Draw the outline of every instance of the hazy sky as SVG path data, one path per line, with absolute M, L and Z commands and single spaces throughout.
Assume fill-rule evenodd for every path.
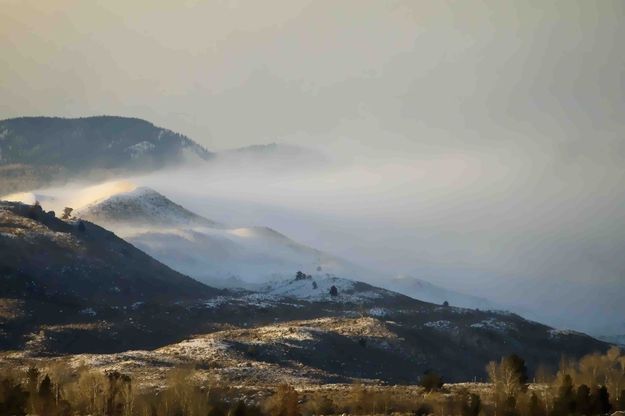
M 556 145 L 613 133 L 622 126 L 625 53 L 619 43 L 625 36 L 623 1 L 462 1 L 458 2 L 380 1 L 141 1 L 0 0 L 0 114 L 4 117 L 38 114 L 68 116 L 113 114 L 137 116 L 186 134 L 212 149 L 273 141 L 332 143 L 342 139 L 381 149 L 460 144 L 466 147 L 499 145 L 503 140 L 532 142 L 537 148 L 545 135 Z
M 315 147 L 332 156 L 336 166 L 325 170 L 279 176 L 252 176 L 211 173 L 186 190 L 162 178 L 161 185 L 206 215 L 228 212 L 227 204 L 237 201 L 230 214 L 276 227 L 303 241 L 377 268 L 417 274 L 443 284 L 529 306 L 555 307 L 550 299 L 576 297 L 562 317 L 586 313 L 574 304 L 582 297 L 604 314 L 625 314 L 625 72 L 625 2 L 621 1 L 303 1 L 46 1 L 0 0 L 0 118 L 24 115 L 80 116 L 110 114 L 140 117 L 189 136 L 212 150 L 276 141 Z M 191 198 L 200 189 L 202 198 Z

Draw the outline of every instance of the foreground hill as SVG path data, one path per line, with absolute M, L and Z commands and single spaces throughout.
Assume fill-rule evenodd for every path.
M 71 119 L 47 117 L 26 117 L 10 119 L 0 121 L 0 171 L 4 180 L 0 183 L 0 195 L 38 188 L 56 179 L 84 178 L 85 174 L 92 174 L 97 177 L 118 173 L 155 170 L 168 165 L 179 163 L 189 157 L 203 159 L 211 158 L 212 154 L 189 138 L 169 130 L 157 127 L 144 120 L 132 118 L 105 116 Z
M 518 317 L 450 308 L 401 309 L 396 311 L 361 306 L 359 313 L 348 307 L 338 314 L 338 301 L 330 305 L 322 302 L 299 304 L 300 313 L 307 308 L 320 308 L 329 316 L 257 325 L 247 322 L 242 326 L 218 330 L 150 351 L 129 351 L 112 354 L 79 354 L 65 358 L 73 366 L 86 365 L 103 369 L 112 369 L 131 374 L 135 379 L 158 384 L 172 366 L 203 369 L 208 377 L 218 377 L 223 383 L 255 385 L 273 384 L 278 380 L 295 384 L 308 383 L 349 383 L 355 381 L 374 380 L 395 384 L 416 384 L 425 371 L 431 370 L 443 375 L 447 381 L 485 380 L 484 366 L 491 360 L 497 360 L 503 355 L 518 353 L 526 359 L 532 373 L 540 363 L 556 367 L 562 355 L 578 357 L 585 352 L 605 350 L 606 345 L 582 335 L 555 331 L 547 327 L 526 321 Z M 272 309 L 280 306 L 280 300 L 276 299 L 260 303 L 258 298 L 247 298 L 256 300 L 256 311 L 272 316 Z M 224 303 L 222 312 L 233 311 L 233 307 Z M 246 304 L 246 299 L 239 299 L 238 308 Z M 214 304 L 210 307 L 218 310 L 220 306 Z M 20 361 L 20 355 L 10 359 Z M 285 314 L 287 305 L 281 304 Z
M 86 221 L 65 221 L 55 218 L 53 213 L 44 211 L 38 206 L 32 206 L 16 203 L 0 202 L 0 302 L 3 306 L 4 312 L 0 324 L 0 330 L 6 337 L 0 337 L 0 346 L 22 346 L 28 334 L 37 332 L 48 326 L 60 325 L 71 324 L 102 323 L 94 318 L 96 310 L 104 311 L 111 321 L 104 325 L 127 318 L 122 311 L 130 306 L 146 303 L 163 306 L 200 299 L 205 299 L 221 292 L 204 285 L 165 266 L 103 228 Z M 154 333 L 154 327 L 147 330 Z
M 28 290 L 49 294 L 61 293 L 74 296 L 85 301 L 110 304 L 122 304 L 156 298 L 165 300 L 189 297 L 194 298 L 215 293 L 212 289 L 163 265 L 110 232 L 92 223 L 80 221 L 65 221 L 55 218 L 54 213 L 46 213 L 38 206 L 30 206 L 17 203 L 0 203 L 0 263 L 5 281 L 19 282 L 28 281 Z M 4 284 L 2 289 L 9 290 L 10 285 Z
M 500 353 L 505 349 L 522 353 L 535 368 L 536 363 L 549 363 L 560 358 L 556 354 L 548 353 L 548 349 L 567 348 L 573 350 L 575 346 L 563 347 L 570 342 L 581 346 L 579 337 L 556 334 L 545 328 L 536 327 L 516 317 L 495 317 L 465 311 L 463 319 L 452 318 L 453 323 L 444 328 L 437 323 L 459 312 L 438 310 L 438 321 L 430 321 L 434 316 L 410 320 L 405 311 L 381 317 L 374 311 L 368 311 L 360 316 L 323 318 L 274 324 L 257 328 L 220 331 L 159 349 L 156 353 L 196 360 L 218 361 L 210 358 L 222 356 L 229 358 L 225 362 L 251 362 L 244 366 L 223 365 L 225 371 L 234 371 L 237 378 L 270 381 L 283 374 L 316 382 L 348 382 L 354 379 L 377 379 L 393 383 L 416 383 L 426 370 L 432 370 L 444 375 L 449 380 L 467 380 L 467 374 L 482 375 L 485 356 L 492 355 L 483 350 L 481 358 L 479 350 L 494 348 Z M 505 342 L 513 344 L 521 338 L 516 332 L 527 330 L 525 337 L 539 341 L 535 346 L 523 343 L 524 350 L 516 350 L 520 345 L 504 347 Z M 491 326 L 496 322 L 500 323 L 498 330 Z M 541 344 L 546 335 L 549 343 Z

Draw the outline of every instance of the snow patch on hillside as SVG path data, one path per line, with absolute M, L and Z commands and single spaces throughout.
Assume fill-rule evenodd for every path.
M 498 320 L 494 318 L 489 318 L 476 323 L 470 325 L 472 328 L 489 330 L 501 333 L 504 333 L 515 329 L 511 323 Z
M 137 159 L 146 154 L 155 151 L 156 145 L 148 141 L 143 141 L 130 146 L 126 150 L 130 155 L 132 159 Z
M 375 317 L 383 317 L 388 315 L 390 311 L 388 309 L 380 307 L 373 307 L 375 308 L 370 308 L 368 312 L 369 315 Z
M 258 292 L 268 295 L 292 298 L 309 301 L 322 301 L 343 302 L 360 303 L 380 298 L 384 295 L 380 291 L 373 288 L 365 290 L 356 290 L 356 282 L 346 279 L 335 277 L 331 277 L 313 276 L 313 277 L 299 280 L 295 279 L 268 283 L 260 288 Z M 336 288 L 336 294 L 334 297 L 331 293 L 332 287 Z
M 427 322 L 423 325 L 426 327 L 442 331 L 453 331 L 458 329 L 458 327 L 450 321 L 446 320 L 440 320 L 436 321 Z
M 583 335 L 582 333 L 575 331 L 567 329 L 551 329 L 547 332 L 549 332 L 549 337 L 552 339 L 557 339 L 563 337 L 574 335 L 576 336 Z
M 216 223 L 199 216 L 189 211 L 148 187 L 137 187 L 129 191 L 118 193 L 96 201 L 79 210 L 77 214 L 87 219 L 109 226 L 118 223 L 124 223 L 129 227 L 150 224 L 156 227 L 200 225 L 211 226 L 216 225 Z

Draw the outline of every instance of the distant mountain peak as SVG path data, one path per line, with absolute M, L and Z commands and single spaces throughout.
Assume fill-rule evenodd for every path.
M 217 226 L 217 223 L 200 216 L 175 203 L 168 198 L 151 188 L 143 186 L 129 191 L 118 193 L 96 201 L 79 210 L 76 215 L 102 224 L 119 223 L 128 223 L 128 225 L 136 225 L 147 224 L 164 227 L 185 225 L 204 226 Z
M 59 181 L 92 175 L 98 177 L 114 176 L 121 173 L 154 171 L 166 166 L 176 165 L 189 160 L 209 160 L 215 155 L 186 136 L 154 125 L 148 121 L 135 118 L 112 116 L 96 116 L 81 118 L 38 117 L 13 118 L 0 121 L 0 169 L 8 179 L 0 185 L 0 195 L 37 188 L 55 181 Z

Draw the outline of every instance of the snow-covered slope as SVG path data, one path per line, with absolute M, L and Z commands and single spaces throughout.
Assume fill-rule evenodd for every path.
M 417 299 L 437 304 L 441 304 L 447 301 L 450 305 L 475 309 L 490 310 L 501 309 L 503 308 L 486 299 L 461 293 L 435 285 L 427 281 L 405 275 L 401 275 L 387 279 L 380 283 L 381 286 Z
M 238 228 L 233 229 L 204 227 L 200 228 L 168 229 L 142 232 L 126 236 L 128 241 L 173 268 L 207 283 L 223 287 L 247 287 L 243 282 L 258 283 L 276 279 L 282 279 L 294 275 L 299 269 L 308 272 L 319 270 L 342 275 L 349 271 L 349 263 L 317 250 L 297 243 L 270 229 L 254 227 Z
M 376 287 L 360 282 L 328 275 L 310 275 L 297 279 L 298 278 L 271 282 L 261 286 L 257 291 L 267 295 L 285 297 L 313 302 L 324 301 L 359 303 L 367 302 L 385 297 L 394 297 L 398 295 L 397 293 Z M 336 288 L 335 295 L 332 294 L 332 288 Z
M 60 211 L 66 204 L 78 208 L 74 213 L 78 216 L 104 226 L 173 269 L 193 277 L 213 287 L 256 290 L 262 283 L 291 280 L 297 271 L 320 276 L 331 275 L 370 283 L 421 300 L 437 304 L 448 301 L 451 305 L 483 310 L 503 309 L 484 299 L 459 293 L 410 276 L 401 276 L 393 278 L 360 267 L 345 260 L 297 242 L 271 228 L 255 226 L 239 227 L 229 227 L 196 214 L 177 204 L 151 188 L 137 187 L 130 182 L 118 181 L 69 191 L 49 189 L 44 193 L 16 195 L 16 199 L 31 202 L 38 198 L 44 204 Z
M 215 287 L 230 288 L 256 289 L 259 283 L 290 280 L 298 271 L 321 276 L 332 275 L 367 282 L 421 300 L 437 304 L 441 304 L 446 301 L 455 306 L 484 309 L 503 309 L 482 298 L 466 295 L 408 276 L 389 278 L 375 274 L 345 260 L 296 242 L 275 230 L 267 227 L 227 227 L 193 213 L 152 189 L 145 187 L 140 187 L 130 191 L 119 192 L 103 197 L 79 210 L 77 215 L 103 225 L 117 233 L 142 250 L 176 270 Z
M 358 268 L 346 261 L 297 242 L 269 227 L 227 227 L 191 212 L 150 188 L 140 187 L 133 190 L 112 194 L 95 201 L 76 211 L 76 215 L 107 227 L 136 246 L 174 269 L 212 285 L 223 287 L 247 287 L 246 283 L 257 283 L 292 277 L 297 271 L 330 273 L 354 278 Z
M 195 214 L 148 187 L 138 187 L 133 190 L 116 194 L 94 202 L 77 211 L 77 215 L 81 217 L 97 223 L 110 224 L 131 224 L 135 226 L 141 226 L 150 225 L 158 227 L 179 226 L 217 226 L 217 223 Z

